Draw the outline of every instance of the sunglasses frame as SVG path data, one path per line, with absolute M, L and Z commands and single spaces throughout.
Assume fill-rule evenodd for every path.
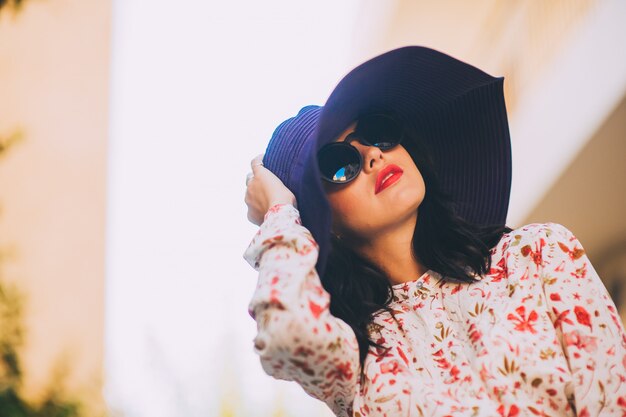
M 319 167 L 319 155 L 323 152 L 327 152 L 331 148 L 337 148 L 348 149 L 358 155 L 359 166 L 357 174 L 345 181 L 336 181 L 324 175 L 320 167 L 320 173 L 323 180 L 333 184 L 346 184 L 356 179 L 363 169 L 363 158 L 360 151 L 354 146 L 349 143 L 355 140 L 367 146 L 375 146 L 384 151 L 392 149 L 398 145 L 401 144 L 404 137 L 404 129 L 399 130 L 399 139 L 390 146 L 377 146 L 376 144 L 372 144 L 366 139 L 359 136 L 357 132 L 358 128 L 358 122 L 357 124 L 357 130 L 354 131 L 347 136 L 344 141 L 338 142 L 332 142 L 322 146 L 317 153 L 318 159 L 318 169 Z M 387 115 L 381 114 L 374 114 L 367 117 L 383 117 L 400 126 L 396 119 Z

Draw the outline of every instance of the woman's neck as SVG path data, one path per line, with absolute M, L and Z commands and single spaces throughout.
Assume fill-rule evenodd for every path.
M 386 230 L 356 244 L 355 249 L 359 254 L 372 262 L 384 271 L 387 275 L 392 285 L 414 280 L 424 274 L 427 270 L 416 257 L 413 253 L 412 244 L 413 233 L 415 229 L 415 220 L 400 225 L 390 230 Z

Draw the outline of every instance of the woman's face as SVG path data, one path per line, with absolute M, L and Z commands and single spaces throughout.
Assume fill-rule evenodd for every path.
M 385 151 L 373 146 L 365 145 L 354 139 L 349 143 L 361 153 L 363 164 L 362 169 L 357 178 L 346 184 L 337 184 L 323 181 L 325 189 L 333 214 L 333 231 L 340 236 L 359 240 L 376 238 L 377 234 L 384 233 L 411 221 L 415 222 L 418 208 L 425 196 L 425 184 L 422 176 L 409 154 L 401 144 Z M 357 123 L 352 123 L 335 141 L 345 141 L 347 136 L 353 131 Z

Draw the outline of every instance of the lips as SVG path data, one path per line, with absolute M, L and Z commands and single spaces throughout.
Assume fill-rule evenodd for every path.
M 399 180 L 403 173 L 403 170 L 398 166 L 393 164 L 389 164 L 382 169 L 378 174 L 376 180 L 375 190 L 375 194 L 377 194 L 393 184 Z

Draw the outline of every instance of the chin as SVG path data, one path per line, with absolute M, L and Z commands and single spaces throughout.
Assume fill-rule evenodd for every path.
M 417 187 L 411 188 L 398 189 L 392 199 L 395 205 L 400 204 L 404 206 L 412 206 L 416 208 L 419 206 L 424 199 L 424 189 Z
M 424 198 L 423 192 L 416 192 L 416 190 L 402 190 L 402 192 L 398 192 L 391 200 L 390 212 L 394 213 L 394 217 L 403 218 L 417 212 L 417 210 L 421 204 Z

